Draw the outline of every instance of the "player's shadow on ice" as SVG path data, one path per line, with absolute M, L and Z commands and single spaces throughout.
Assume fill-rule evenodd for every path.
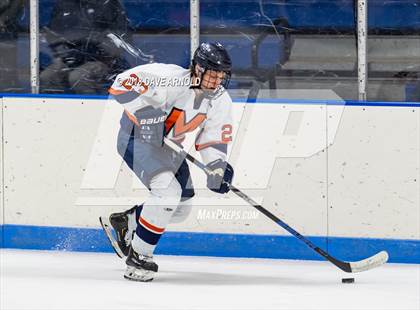
M 156 276 L 154 282 L 158 282 L 161 284 L 194 285 L 253 285 L 260 284 L 269 285 L 290 284 L 302 285 L 302 283 L 299 279 L 287 278 L 280 275 L 267 276 L 257 275 L 232 274 L 226 273 L 200 272 L 172 271 L 166 271 L 159 272 Z

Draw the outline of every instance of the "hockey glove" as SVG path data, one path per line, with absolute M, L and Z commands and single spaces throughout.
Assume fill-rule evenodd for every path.
M 155 146 L 162 147 L 164 139 L 165 127 L 166 113 L 160 109 L 156 109 L 150 106 L 149 106 L 135 112 L 134 116 L 136 117 L 139 126 L 135 126 L 135 138 L 139 138 L 140 142 L 149 143 Z
M 223 194 L 229 192 L 234 173 L 233 167 L 228 163 L 220 159 L 219 159 L 210 163 L 206 166 L 208 171 L 207 172 L 207 187 L 211 190 L 215 192 Z

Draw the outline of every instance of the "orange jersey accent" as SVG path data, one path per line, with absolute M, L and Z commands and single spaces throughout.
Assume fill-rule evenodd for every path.
M 165 123 L 166 135 L 170 132 L 173 127 L 173 131 L 174 129 L 173 137 L 179 136 L 188 132 L 194 131 L 206 118 L 206 114 L 200 113 L 196 114 L 189 122 L 186 122 L 185 117 L 185 111 L 174 107 L 167 118 Z
M 123 111 L 125 112 L 127 116 L 130 120 L 132 122 L 137 126 L 140 126 L 136 117 L 132 114 L 126 110 Z
M 120 95 L 128 92 L 126 91 L 118 90 L 111 87 L 112 88 L 109 88 L 108 92 L 113 95 Z

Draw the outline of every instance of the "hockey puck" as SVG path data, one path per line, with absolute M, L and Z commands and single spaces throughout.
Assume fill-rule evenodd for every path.
M 342 283 L 354 283 L 355 279 L 353 278 L 342 278 Z

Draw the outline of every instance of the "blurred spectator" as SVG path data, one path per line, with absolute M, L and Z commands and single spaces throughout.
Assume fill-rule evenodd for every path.
M 40 75 L 41 92 L 69 92 L 81 94 L 94 94 L 105 93 L 114 76 L 128 68 L 129 66 L 123 55 L 127 45 L 126 40 L 130 40 L 131 33 L 128 19 L 120 0 L 61 0 L 56 2 L 49 26 L 44 28 L 49 45 L 53 52 L 53 61 Z
M 18 23 L 20 17 L 23 11 L 25 0 L 0 0 L 0 92 L 13 91 L 17 89 L 18 84 L 17 61 L 17 45 Z
M 420 102 L 420 72 L 411 72 L 406 74 L 402 76 L 405 78 L 405 101 L 410 102 Z
M 407 101 L 409 101 L 420 102 L 420 72 L 418 78 L 414 83 L 414 85 L 413 87 L 410 95 L 408 96 Z

